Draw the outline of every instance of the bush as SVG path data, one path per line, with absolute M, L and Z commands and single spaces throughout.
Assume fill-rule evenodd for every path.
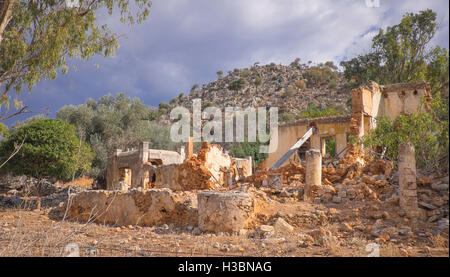
M 18 125 L 17 129 L 13 129 L 9 137 L 0 143 L 0 156 L 2 160 L 6 160 L 16 147 L 24 141 L 23 145 L 19 152 L 11 159 L 10 159 L 1 170 L 16 175 L 26 175 L 38 178 L 51 177 L 55 177 L 62 180 L 68 180 L 73 177 L 76 172 L 85 172 L 90 169 L 93 156 L 90 147 L 83 142 L 77 137 L 74 126 L 68 123 L 58 119 L 35 118 L 27 123 Z
M 249 142 L 245 141 L 237 144 L 231 147 L 230 153 L 232 157 L 241 158 L 245 158 L 249 156 L 251 156 L 253 161 L 255 162 L 255 166 L 259 166 L 257 165 L 262 162 L 267 158 L 267 154 L 265 153 L 260 153 L 260 147 L 261 143 L 259 141 L 255 142 Z
M 316 106 L 312 104 L 309 104 L 305 110 L 300 113 L 300 117 L 307 118 L 311 118 L 322 117 L 340 115 L 341 113 L 340 111 L 332 107 L 326 108 L 321 108 Z
M 336 80 L 338 77 L 338 73 L 335 68 L 337 68 L 332 64 L 326 63 L 328 64 L 321 64 L 309 68 L 303 73 L 303 77 L 306 78 L 309 86 L 319 86 L 328 83 L 333 80 Z
M 246 88 L 245 87 L 247 83 L 246 79 L 242 78 L 235 80 L 230 83 L 229 88 L 231 90 L 238 91 L 244 88 Z
M 295 115 L 290 113 L 282 113 L 279 115 L 279 119 L 282 123 L 283 122 L 293 121 L 295 119 Z
M 160 102 L 159 105 L 159 113 L 161 114 L 165 114 L 169 112 L 170 110 L 170 105 L 164 102 Z
M 337 84 L 336 80 L 331 80 L 328 84 L 328 88 L 331 89 L 335 89 L 337 88 Z
M 388 117 L 382 116 L 376 118 L 377 127 L 370 135 L 363 137 L 363 143 L 365 147 L 382 146 L 386 147 L 386 155 L 396 161 L 398 158 L 398 147 L 401 143 L 410 142 L 414 144 L 416 156 L 416 163 L 419 168 L 426 169 L 434 169 L 444 164 L 448 167 L 449 140 L 448 129 L 448 120 L 440 120 L 437 116 L 440 110 L 449 108 L 438 98 L 433 100 L 431 112 L 422 112 L 417 114 L 399 115 L 393 123 Z
M 0 137 L 3 136 L 3 137 L 7 137 L 9 134 L 9 130 L 7 126 L 5 124 L 1 123 L 0 124 Z
M 159 119 L 161 117 L 161 113 L 154 111 L 150 111 L 148 115 L 148 119 L 151 121 Z

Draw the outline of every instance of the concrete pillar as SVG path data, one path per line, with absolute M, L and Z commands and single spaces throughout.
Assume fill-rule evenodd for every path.
M 336 134 L 335 139 L 335 146 L 336 154 L 338 154 L 343 151 L 346 148 L 347 144 L 347 134 L 345 133 L 341 133 L 343 134 Z M 344 153 L 341 153 L 340 156 L 341 157 L 342 157 Z
M 194 153 L 193 148 L 194 140 L 193 142 L 193 137 L 189 137 L 188 140 L 188 142 L 186 144 L 186 151 L 187 151 L 186 155 L 186 159 L 188 159 L 193 156 Z
M 406 212 L 407 217 L 413 218 L 414 217 L 418 217 L 419 212 L 418 207 L 417 191 L 416 176 L 416 170 L 415 151 L 413 143 L 407 142 L 409 143 L 404 143 L 399 146 L 399 159 L 398 163 L 399 185 L 399 200 L 400 208 Z
M 310 137 L 310 149 L 314 149 L 319 150 L 321 149 L 321 139 L 319 135 L 318 135 L 315 134 Z
M 304 201 L 312 202 L 314 199 L 314 191 L 318 189 L 321 185 L 322 173 L 322 160 L 321 151 L 313 149 L 306 152 L 306 171 L 305 182 L 304 197 Z
M 327 139 L 323 138 L 319 141 L 321 141 L 321 154 L 323 158 L 326 154 L 326 140 Z
M 139 145 L 139 150 L 138 148 L 139 154 L 139 161 L 146 162 L 148 162 L 148 154 L 149 142 L 141 142 Z
M 122 150 L 118 149 L 108 158 L 107 168 L 106 181 L 106 189 L 109 190 L 114 190 L 115 184 L 119 183 L 120 177 L 118 165 L 118 157 Z

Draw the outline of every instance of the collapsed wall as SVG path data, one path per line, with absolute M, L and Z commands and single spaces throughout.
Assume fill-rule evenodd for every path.
M 151 189 L 145 190 L 137 189 L 133 189 L 127 192 L 102 190 L 92 191 L 85 191 L 75 195 L 63 205 L 52 212 L 56 216 L 61 218 L 66 217 L 72 220 L 76 220 L 83 223 L 90 222 L 94 222 L 102 224 L 121 225 L 132 225 L 149 226 L 167 224 L 179 224 L 196 225 L 198 220 L 197 203 L 196 195 L 192 193 L 184 192 L 175 193 L 168 189 Z
M 206 142 L 203 142 L 197 156 L 192 156 L 179 165 L 163 165 L 156 168 L 156 175 L 155 188 L 169 188 L 175 191 L 200 190 L 205 189 L 211 189 L 230 185 L 244 176 L 243 173 L 248 174 L 248 170 L 239 170 L 234 161 L 230 156 L 224 153 L 222 148 L 218 145 L 213 145 Z M 250 158 L 250 169 L 251 167 L 251 160 Z M 244 164 L 242 161 L 240 164 Z

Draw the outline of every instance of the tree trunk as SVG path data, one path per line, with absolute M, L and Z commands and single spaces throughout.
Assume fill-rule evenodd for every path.
M 2 0 L 4 1 L 0 1 L 0 44 L 1 44 L 3 37 L 4 30 L 5 30 L 11 18 L 13 5 L 15 0 Z

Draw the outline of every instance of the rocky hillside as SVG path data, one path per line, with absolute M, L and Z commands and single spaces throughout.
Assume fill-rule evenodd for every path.
M 230 71 L 224 77 L 219 70 L 217 80 L 202 86 L 194 85 L 189 95 L 181 94 L 170 102 L 171 106 L 181 105 L 188 108 L 192 108 L 192 99 L 201 98 L 203 108 L 209 106 L 218 106 L 263 107 L 279 107 L 279 114 L 287 113 L 296 116 L 310 104 L 320 107 L 333 107 L 344 113 L 349 113 L 348 103 L 351 97 L 349 88 L 345 86 L 345 81 L 335 65 L 331 62 L 315 65 L 301 64 L 296 60 L 288 66 L 272 64 L 260 66 L 256 64 L 252 67 Z

